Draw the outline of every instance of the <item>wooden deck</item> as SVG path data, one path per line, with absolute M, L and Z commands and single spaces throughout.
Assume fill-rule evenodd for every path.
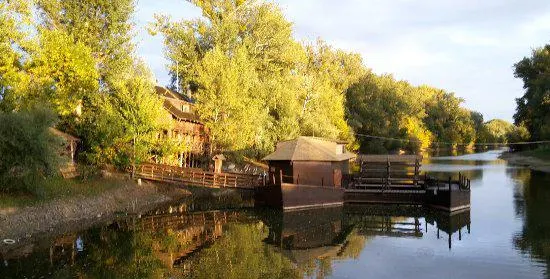
M 390 155 L 359 155 L 358 160 L 361 172 L 345 176 L 343 185 L 345 189 L 344 202 L 349 204 L 354 203 L 408 204 L 413 205 L 425 205 L 452 212 L 468 208 L 470 204 L 470 180 L 460 174 L 457 181 L 450 178 L 444 181 L 435 179 L 425 175 L 420 175 L 422 157 L 413 155 L 406 156 Z
M 232 173 L 217 173 L 191 168 L 184 168 L 172 166 L 155 164 L 142 164 L 136 167 L 134 177 L 143 179 L 178 184 L 182 186 L 190 186 L 214 188 L 225 188 L 246 189 L 253 190 L 264 185 L 264 181 L 263 176 L 259 175 Z

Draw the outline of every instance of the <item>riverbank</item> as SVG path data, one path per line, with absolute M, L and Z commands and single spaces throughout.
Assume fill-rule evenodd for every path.
M 44 237 L 66 233 L 82 229 L 111 220 L 119 214 L 138 214 L 150 210 L 163 204 L 180 200 L 191 195 L 191 192 L 175 187 L 144 182 L 140 185 L 129 179 L 119 178 L 109 178 L 109 180 L 116 180 L 119 186 L 91 196 L 85 196 L 81 195 L 58 199 L 43 203 L 25 207 L 0 211 L 0 242 L 4 239 L 12 239 L 16 243 L 12 245 L 0 244 L 0 251 L 12 248 L 31 239 L 36 235 Z
M 550 151 L 538 151 L 534 151 L 516 152 L 506 152 L 501 155 L 500 158 L 507 161 L 509 164 L 514 165 L 527 167 L 533 170 L 550 173 Z

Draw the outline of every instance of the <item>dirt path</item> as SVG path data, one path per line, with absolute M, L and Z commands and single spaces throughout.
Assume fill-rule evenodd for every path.
M 97 196 L 89 197 L 75 197 L 61 200 L 57 200 L 41 205 L 18 209 L 14 211 L 0 213 L 0 251 L 14 248 L 29 241 L 35 236 L 46 237 L 52 235 L 57 235 L 87 228 L 91 226 L 105 222 L 114 218 L 117 212 L 140 213 L 154 208 L 162 204 L 175 201 L 190 195 L 190 191 L 145 182 L 140 186 L 129 180 L 121 180 L 122 186 L 105 192 Z M 13 239 L 16 243 L 12 245 L 3 244 L 3 239 Z
M 515 153 L 511 152 L 506 152 L 501 155 L 500 158 L 506 161 L 512 165 L 517 165 L 527 167 L 533 170 L 550 173 L 550 162 L 536 158 Z

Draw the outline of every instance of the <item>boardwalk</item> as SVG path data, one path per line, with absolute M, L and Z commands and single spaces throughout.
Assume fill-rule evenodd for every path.
M 232 173 L 218 173 L 206 171 L 200 169 L 188 168 L 184 168 L 172 166 L 155 164 L 143 164 L 136 167 L 135 177 L 148 180 L 179 184 L 182 186 L 190 186 L 214 188 L 229 188 L 248 189 L 252 190 L 265 184 L 264 181 L 263 176 L 259 175 Z

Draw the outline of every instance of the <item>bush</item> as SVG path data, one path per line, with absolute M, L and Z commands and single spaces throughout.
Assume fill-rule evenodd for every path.
M 42 108 L 38 108 L 29 111 L 13 112 L 5 113 L 0 111 L 0 156 L 0 191 L 7 192 L 27 192 L 36 193 L 39 189 L 40 181 L 49 176 L 55 175 L 58 171 L 58 168 L 61 161 L 61 155 L 62 139 L 52 134 L 49 128 L 53 126 L 57 120 L 53 113 L 47 109 Z

